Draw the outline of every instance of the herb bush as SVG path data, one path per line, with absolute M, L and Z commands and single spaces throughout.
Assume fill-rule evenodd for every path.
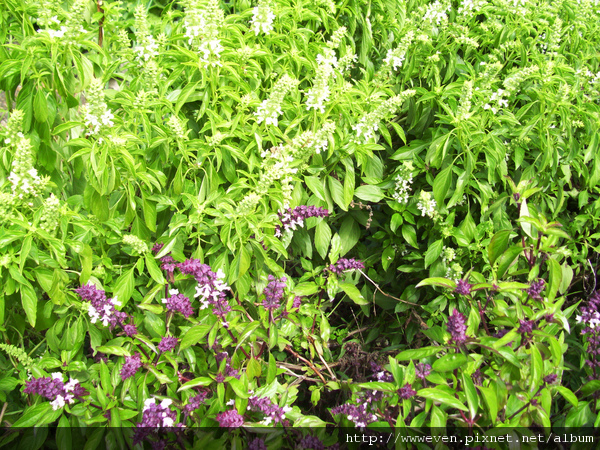
M 600 165 L 598 129 L 600 5 L 597 0 L 323 1 L 233 1 L 121 2 L 5 0 L 1 7 L 0 88 L 5 94 L 7 111 L 0 150 L 0 276 L 0 351 L 3 445 L 39 449 L 50 438 L 62 449 L 83 441 L 88 448 L 172 443 L 257 448 L 321 448 L 335 444 L 336 434 L 303 430 L 332 424 L 355 427 L 432 427 L 578 427 L 598 425 L 600 291 L 596 291 Z M 59 428 L 24 435 L 19 429 L 50 424 Z M 209 427 L 237 428 L 229 434 Z

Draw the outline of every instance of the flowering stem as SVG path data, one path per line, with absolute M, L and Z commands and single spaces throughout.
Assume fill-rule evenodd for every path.
M 101 0 L 97 0 L 96 4 L 97 8 L 97 12 L 101 13 L 102 15 L 99 22 L 98 39 L 98 44 L 101 48 L 102 47 L 103 43 L 103 32 L 104 16 L 104 12 L 101 6 Z
M 286 345 L 285 350 L 287 351 L 297 358 L 304 362 L 316 373 L 325 385 L 327 383 L 323 376 L 317 369 L 314 365 L 313 363 L 299 355 L 299 354 L 292 349 L 290 345 Z
M 236 337 L 234 336 L 229 328 L 226 328 L 227 331 L 230 336 L 237 345 L 238 341 Z M 250 358 L 246 351 L 240 346 L 239 348 L 246 357 L 248 359 Z
M 525 409 L 531 405 L 532 400 L 529 400 L 526 404 L 510 416 L 507 420 L 509 421 Z M 534 398 L 538 396 L 542 390 L 544 386 L 541 386 L 533 397 Z
M 481 322 L 482 322 L 488 336 L 490 335 L 490 334 L 485 317 L 484 312 L 484 311 L 481 306 L 481 303 L 479 299 L 477 299 L 477 302 L 480 316 Z

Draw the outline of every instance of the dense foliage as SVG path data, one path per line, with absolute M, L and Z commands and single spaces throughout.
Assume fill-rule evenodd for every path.
M 0 333 L 0 423 L 12 429 L 55 423 L 57 446 L 83 439 L 87 448 L 184 442 L 169 432 L 186 426 L 186 445 L 261 448 L 323 448 L 336 442 L 336 435 L 292 430 L 329 425 L 402 428 L 598 426 L 600 290 L 596 290 L 600 212 L 600 2 L 593 0 L 336 1 L 198 0 L 133 2 L 76 0 L 66 2 L 5 0 L 0 7 L 0 88 L 6 96 L 7 120 L 0 132 Z M 48 430 L 27 436 L 22 448 L 41 448 Z M 9 429 L 0 442 L 9 447 L 23 437 Z M 117 429 L 103 441 L 99 426 Z M 235 427 L 237 432 L 206 431 L 210 427 Z M 272 430 L 267 436 L 247 432 L 261 427 Z

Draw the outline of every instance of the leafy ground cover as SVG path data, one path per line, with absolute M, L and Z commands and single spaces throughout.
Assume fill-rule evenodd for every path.
M 449 426 L 480 433 L 490 428 L 596 427 L 598 423 L 600 291 L 597 282 L 600 206 L 599 89 L 600 3 L 596 0 L 332 1 L 233 1 L 200 0 L 129 2 L 75 0 L 70 2 L 5 0 L 0 7 L 0 88 L 5 94 L 8 120 L 0 131 L 0 333 L 0 421 L 6 429 L 0 444 L 35 449 L 52 440 L 58 448 L 156 446 L 232 448 L 326 448 L 341 444 L 329 425 L 367 429 L 386 427 L 399 436 L 405 426 L 442 434 Z M 27 434 L 28 426 L 57 425 Z

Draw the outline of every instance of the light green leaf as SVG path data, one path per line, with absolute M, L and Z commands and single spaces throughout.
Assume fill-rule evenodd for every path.
M 377 186 L 371 185 L 363 185 L 355 188 L 355 196 L 360 199 L 363 200 L 375 203 L 379 202 L 385 195 L 381 188 Z
M 339 281 L 339 286 L 356 304 L 361 305 L 365 305 L 370 304 L 362 295 L 358 289 L 352 284 L 347 282 L 343 282 Z
M 439 402 L 455 408 L 459 409 L 463 411 L 469 411 L 462 402 L 452 395 L 440 389 L 434 388 L 426 388 L 418 391 L 416 395 L 425 398 L 433 400 L 435 402 Z

